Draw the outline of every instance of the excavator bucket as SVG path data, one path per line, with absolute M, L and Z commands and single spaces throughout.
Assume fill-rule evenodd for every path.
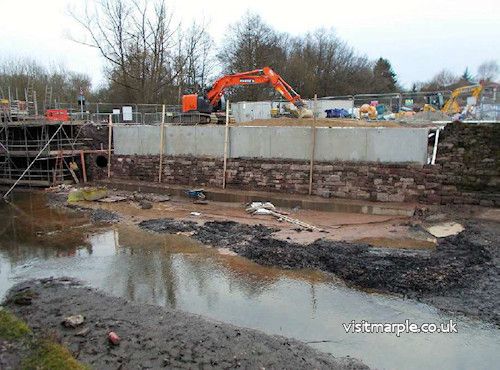
M 298 113 L 298 118 L 313 118 L 313 112 L 312 110 L 307 108 L 302 107 L 297 109 Z
M 313 111 L 307 108 L 305 104 L 304 103 L 300 103 L 296 105 L 294 104 L 288 103 L 283 106 L 284 110 L 292 117 L 297 118 L 313 118 Z

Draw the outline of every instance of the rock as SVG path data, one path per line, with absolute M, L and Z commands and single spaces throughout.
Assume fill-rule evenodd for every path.
M 170 201 L 170 196 L 166 195 L 165 195 L 150 194 L 145 197 L 148 201 L 155 202 L 163 202 Z
M 446 222 L 444 223 L 438 224 L 427 227 L 424 229 L 434 236 L 440 238 L 447 237 L 452 235 L 456 235 L 463 231 L 464 227 L 460 224 L 455 222 Z
M 79 315 L 74 315 L 63 318 L 65 319 L 62 321 L 62 325 L 69 328 L 76 328 L 76 327 L 81 325 L 84 323 L 85 319 L 83 315 L 77 314 Z
M 107 203 L 111 203 L 125 201 L 127 198 L 124 196 L 115 195 L 111 195 L 104 198 L 98 199 L 99 202 Z
M 140 208 L 143 209 L 151 209 L 153 205 L 152 204 L 152 203 L 148 201 L 143 199 L 138 202 Z
M 137 192 L 134 192 L 132 195 L 133 199 L 138 202 L 144 199 L 145 198 L 144 195 Z

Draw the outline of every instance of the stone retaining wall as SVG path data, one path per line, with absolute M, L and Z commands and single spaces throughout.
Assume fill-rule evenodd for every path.
M 314 166 L 313 187 L 313 194 L 321 196 L 365 200 L 399 202 L 415 202 L 439 204 L 478 204 L 492 206 L 500 206 L 499 144 L 500 138 L 500 126 L 474 126 L 455 123 L 447 126 L 440 136 L 436 165 L 394 164 L 351 162 L 316 162 Z M 307 194 L 309 186 L 309 161 L 273 159 L 236 158 L 227 160 L 227 188 Z M 164 156 L 163 182 L 196 187 L 205 186 L 221 187 L 222 182 L 223 159 L 192 157 L 176 157 Z M 159 155 L 123 156 L 114 155 L 112 159 L 112 176 L 118 178 L 154 182 L 158 181 Z M 90 173 L 95 179 L 106 175 L 106 169 L 100 169 L 95 164 L 95 160 L 90 160 Z

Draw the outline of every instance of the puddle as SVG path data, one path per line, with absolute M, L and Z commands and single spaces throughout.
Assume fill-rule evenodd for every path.
M 358 239 L 354 242 L 369 244 L 376 247 L 384 248 L 407 249 L 435 249 L 437 244 L 435 240 L 427 240 L 407 238 L 399 238 L 369 237 Z
M 315 271 L 286 270 L 258 265 L 243 258 L 202 246 L 187 236 L 156 234 L 141 230 L 134 226 L 118 225 L 104 229 L 96 229 L 83 217 L 45 208 L 42 196 L 23 194 L 16 202 L 20 210 L 15 211 L 0 204 L 0 297 L 12 285 L 24 279 L 54 276 L 69 276 L 81 279 L 93 286 L 114 295 L 124 297 L 130 300 L 180 309 L 236 325 L 258 329 L 270 334 L 277 334 L 310 342 L 326 342 L 310 344 L 315 348 L 339 356 L 352 356 L 362 360 L 371 367 L 390 369 L 412 369 L 429 368 L 452 369 L 460 368 L 491 369 L 500 361 L 499 349 L 499 330 L 489 325 L 459 317 L 452 317 L 457 323 L 459 334 L 403 334 L 399 338 L 391 334 L 345 334 L 342 324 L 352 320 L 376 322 L 403 322 L 408 319 L 416 323 L 430 322 L 441 323 L 451 318 L 426 305 L 385 295 L 371 294 L 346 287 L 330 275 Z

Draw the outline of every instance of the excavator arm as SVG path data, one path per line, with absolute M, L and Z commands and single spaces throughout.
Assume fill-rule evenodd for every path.
M 223 76 L 215 82 L 211 90 L 207 93 L 207 97 L 212 106 L 216 106 L 223 94 L 225 89 L 232 86 L 250 85 L 257 84 L 269 84 L 275 88 L 285 99 L 296 106 L 299 110 L 305 108 L 305 104 L 298 93 L 279 75 L 270 68 L 265 66 L 264 68 L 246 72 Z
M 471 96 L 475 97 L 478 102 L 479 97 L 483 89 L 483 85 L 481 83 L 479 84 L 461 87 L 458 88 L 453 91 L 450 97 L 446 102 L 441 111 L 447 114 L 459 113 L 461 109 L 457 102 L 458 97 L 466 93 L 471 93 Z
M 211 122 L 212 116 L 215 115 L 217 120 L 221 121 L 220 112 L 218 113 L 216 108 L 222 97 L 225 91 L 228 87 L 237 86 L 259 84 L 269 84 L 277 91 L 288 101 L 297 107 L 298 118 L 308 118 L 313 116 L 313 112 L 308 109 L 298 93 L 278 74 L 268 67 L 263 68 L 237 74 L 227 75 L 219 78 L 205 96 L 200 96 L 196 94 L 183 95 L 182 100 L 182 113 L 179 117 L 185 119 L 190 118 L 207 123 Z

